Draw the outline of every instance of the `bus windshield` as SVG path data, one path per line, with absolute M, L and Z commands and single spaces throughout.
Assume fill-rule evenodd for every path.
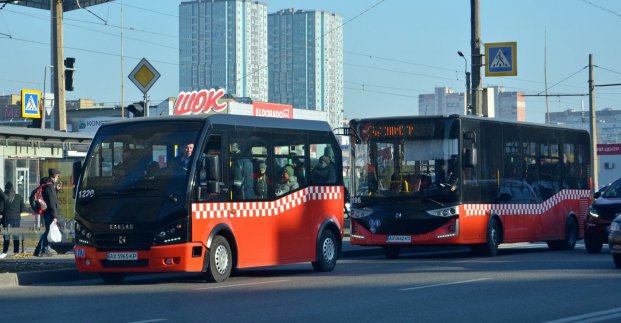
M 81 212 L 82 216 L 95 217 L 90 219 L 97 221 L 109 221 L 110 212 L 97 212 L 91 200 L 101 197 L 108 203 L 106 209 L 114 205 L 142 205 L 141 211 L 127 216 L 139 221 L 152 221 L 166 216 L 165 211 L 159 210 L 150 210 L 144 205 L 153 205 L 166 208 L 163 201 L 169 200 L 179 206 L 185 203 L 192 149 L 187 153 L 189 147 L 194 147 L 203 123 L 197 122 L 180 122 L 152 122 L 136 123 L 129 127 L 123 124 L 102 127 L 94 138 L 89 153 L 86 158 L 77 197 L 76 212 L 87 207 L 88 212 Z
M 406 199 L 411 198 L 425 198 L 442 203 L 457 201 L 460 185 L 459 124 L 457 120 L 449 119 L 440 121 L 424 119 L 410 122 L 384 122 L 378 121 L 358 124 L 356 131 L 362 139 L 354 146 L 354 195 L 364 200 L 390 198 Z

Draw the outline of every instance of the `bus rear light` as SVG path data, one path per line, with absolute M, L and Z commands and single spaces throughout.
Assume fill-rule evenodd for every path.
M 88 259 L 87 260 L 86 259 L 84 263 L 86 266 L 90 266 L 91 265 L 91 261 Z

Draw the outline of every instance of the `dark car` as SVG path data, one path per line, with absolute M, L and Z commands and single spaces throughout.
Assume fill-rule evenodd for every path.
M 586 249 L 590 253 L 598 253 L 601 251 L 603 244 L 608 242 L 609 228 L 612 222 L 621 212 L 621 179 L 619 179 L 609 185 L 606 189 L 598 191 L 594 195 L 595 199 L 590 207 L 588 212 L 584 240 Z
M 611 254 L 612 254 L 613 260 L 617 268 L 621 268 L 621 216 L 617 216 L 611 224 L 610 227 L 610 233 L 608 239 L 609 246 Z

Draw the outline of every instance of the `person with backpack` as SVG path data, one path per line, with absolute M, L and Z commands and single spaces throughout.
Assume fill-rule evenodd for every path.
M 0 188 L 0 198 L 2 198 L 3 205 L 2 209 L 3 215 L 3 226 L 6 228 L 19 228 L 21 220 L 21 213 L 24 212 L 25 206 L 23 197 L 15 192 L 12 182 L 8 181 L 3 192 Z M 3 250 L 0 255 L 0 259 L 7 257 L 8 250 L 11 236 L 7 235 L 4 235 Z M 12 235 L 13 243 L 13 250 L 14 254 L 19 254 L 19 244 L 20 240 L 18 235 Z
M 46 228 L 40 239 L 38 244 L 35 249 L 33 255 L 39 257 L 44 255 L 51 256 L 55 254 L 49 247 L 47 237 L 52 223 L 57 222 L 57 218 L 59 215 L 59 204 L 57 192 L 60 188 L 60 179 L 59 181 L 60 172 L 58 169 L 52 168 L 48 170 L 49 177 L 41 179 L 42 192 L 41 193 L 43 200 L 47 207 L 42 213 Z

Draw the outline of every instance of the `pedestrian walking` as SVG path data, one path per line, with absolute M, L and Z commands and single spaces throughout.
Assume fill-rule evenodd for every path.
M 5 229 L 19 228 L 21 220 L 21 213 L 23 213 L 25 208 L 24 198 L 15 192 L 12 182 L 8 181 L 5 185 L 4 191 L 0 190 L 0 197 L 3 203 L 2 211 L 3 217 L 3 225 Z M 7 257 L 11 237 L 13 241 L 13 250 L 14 254 L 19 254 L 19 247 L 20 239 L 19 235 L 3 235 L 3 249 L 0 255 L 0 259 Z
M 42 214 L 46 228 L 40 239 L 38 244 L 35 249 L 33 255 L 36 256 L 51 256 L 55 254 L 49 247 L 47 236 L 49 232 L 51 224 L 57 222 L 57 218 L 59 215 L 59 205 L 57 191 L 61 190 L 61 183 L 59 178 L 61 173 L 58 169 L 52 168 L 48 170 L 49 177 L 43 178 L 41 182 L 43 186 L 42 193 L 43 200 L 47 203 L 47 208 Z

